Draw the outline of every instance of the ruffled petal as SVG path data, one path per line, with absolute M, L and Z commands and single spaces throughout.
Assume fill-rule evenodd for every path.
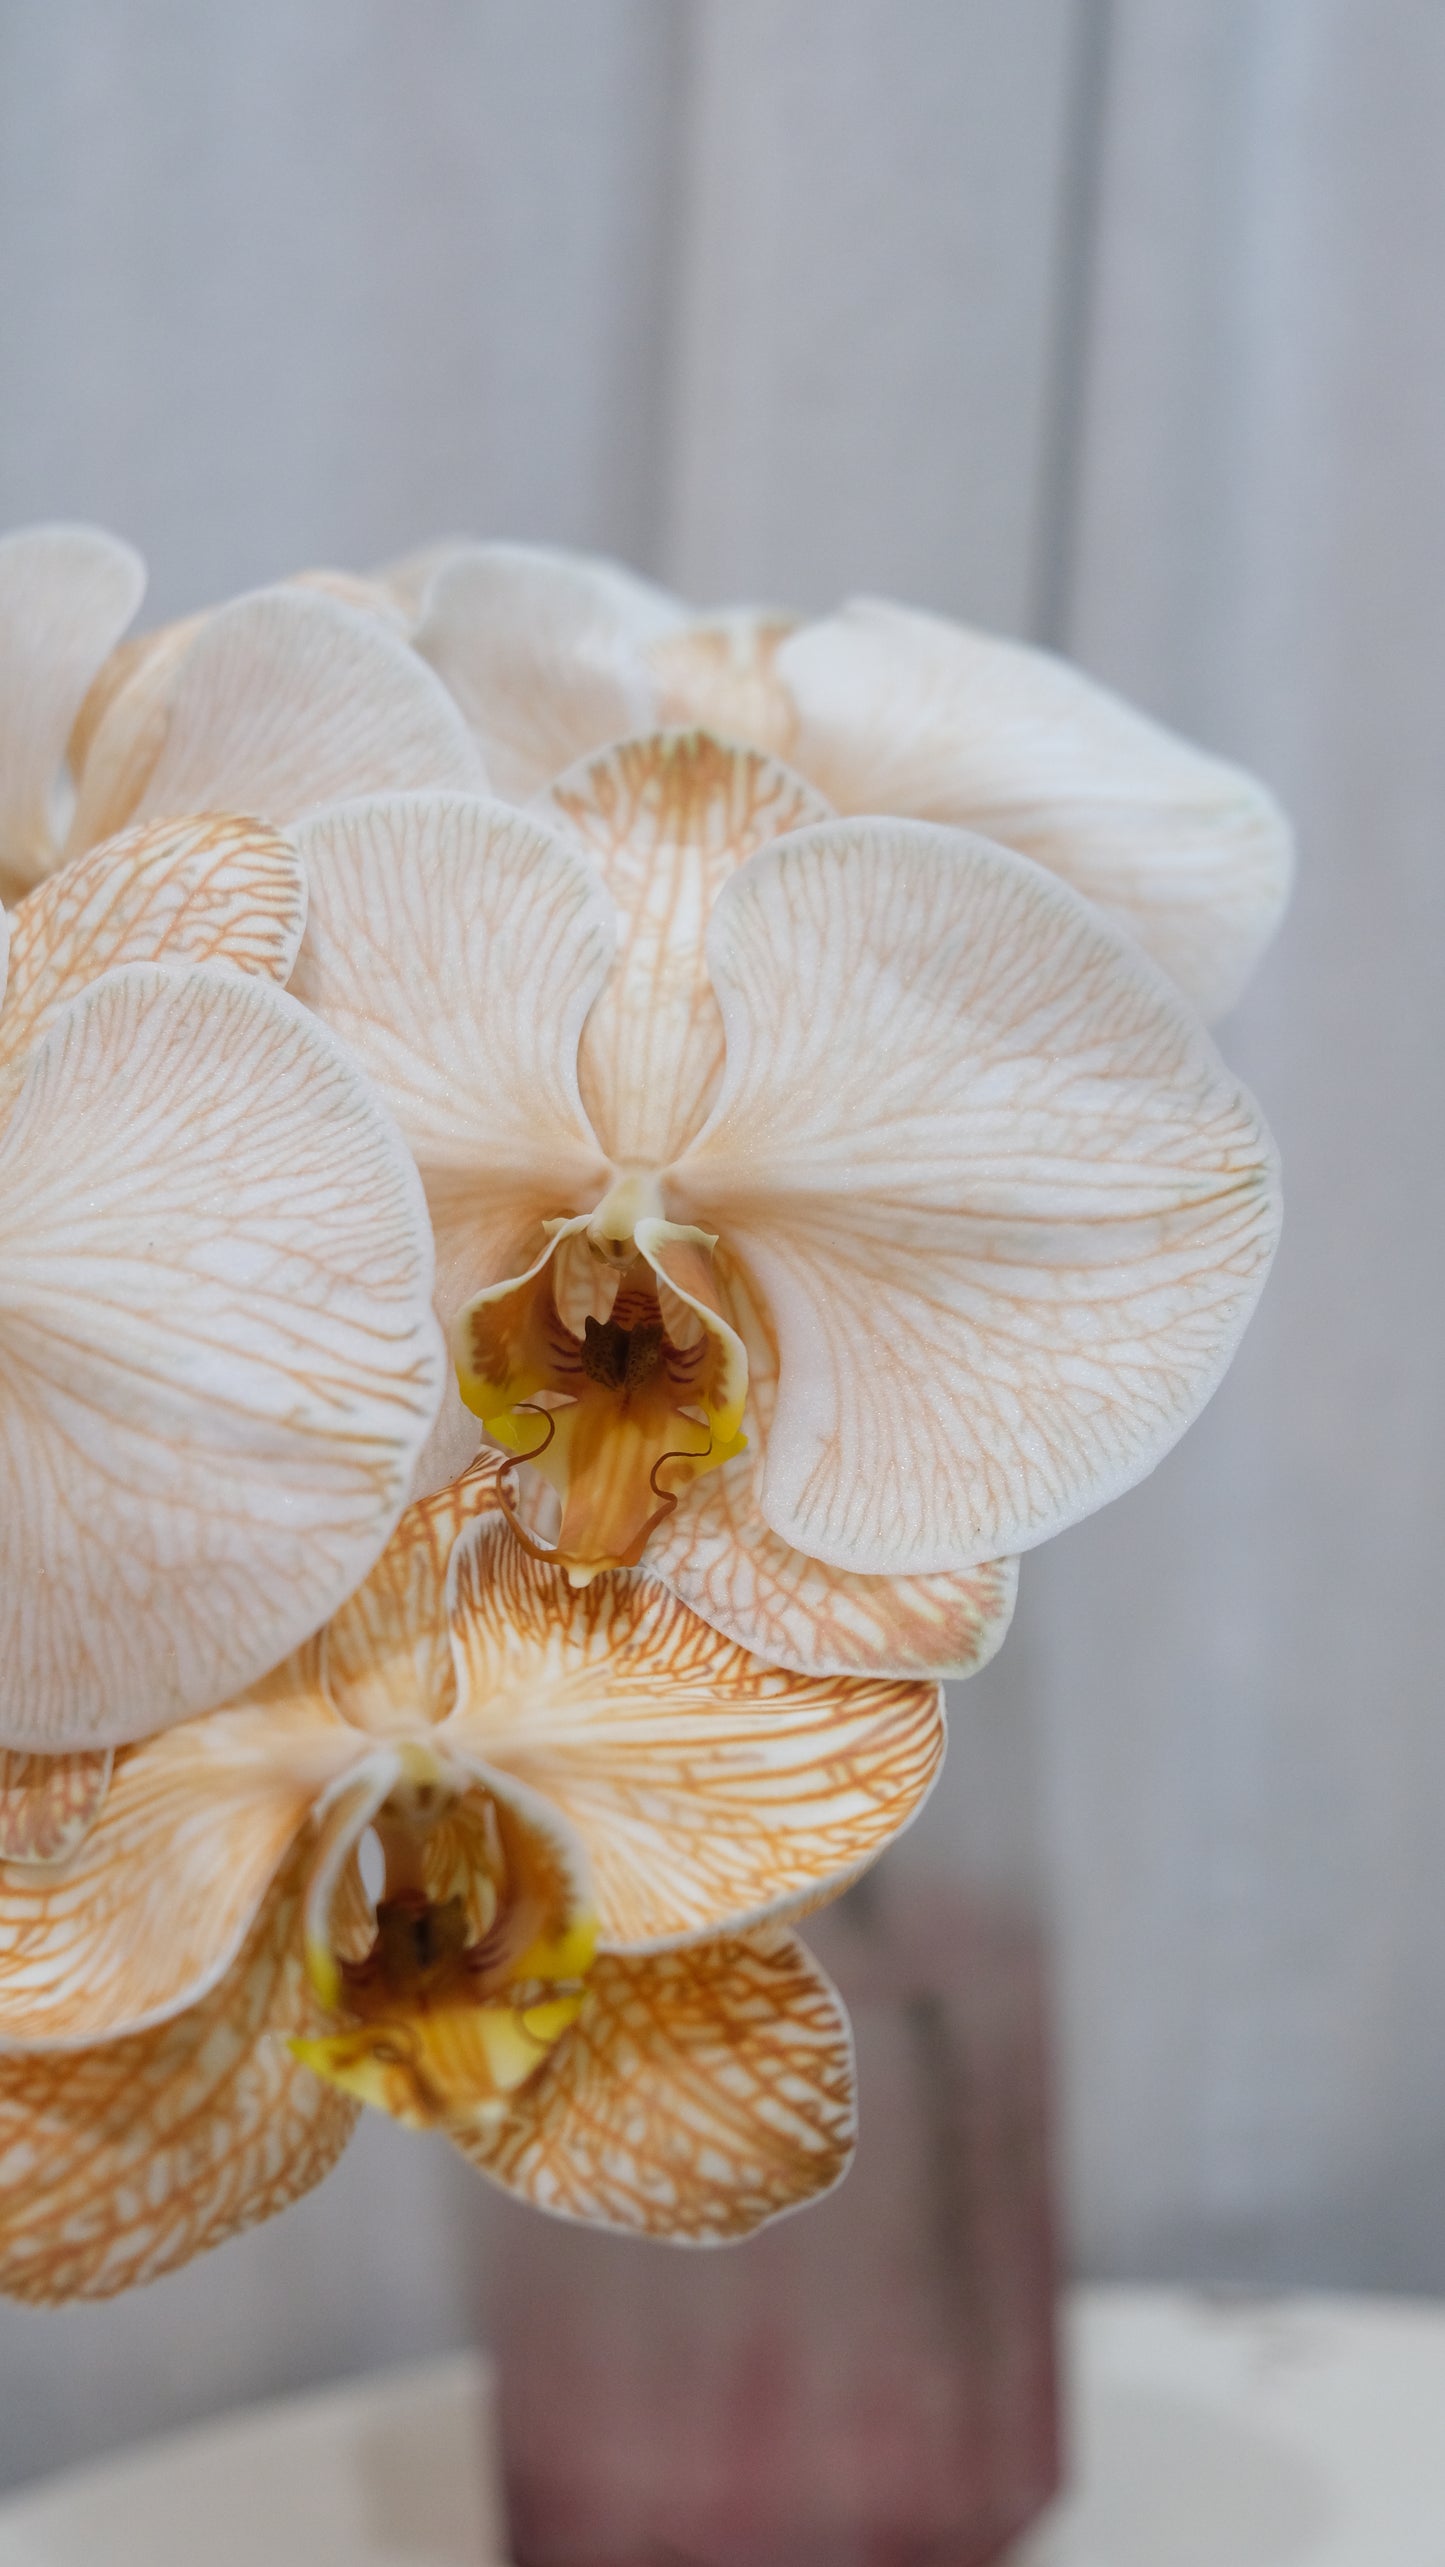
M 719 898 L 710 952 L 728 1035 L 727 1079 L 710 1123 L 667 1181 L 682 1210 L 720 1232 L 751 1277 L 777 1339 L 781 1380 L 760 1492 L 767 1521 L 794 1548 L 864 1575 L 965 1569 L 1044 1540 L 1143 1477 L 1196 1415 L 1220 1379 L 1261 1289 L 1278 1230 L 1274 1149 L 1257 1112 L 1169 985 L 1136 947 L 1042 870 L 978 839 L 916 823 L 857 822 L 812 830 L 756 857 Z
M 497 1772 L 518 1778 L 564 1814 L 586 1848 L 595 1880 L 602 1942 L 634 1949 L 692 1937 L 766 1915 L 845 1879 L 908 1824 L 935 1777 L 945 1744 L 940 1699 L 935 1685 L 806 1678 L 765 1666 L 695 1616 L 646 1571 L 610 1575 L 579 1591 L 523 1551 L 498 1519 L 472 1526 L 452 1553 L 452 1615 L 459 1669 L 459 1705 L 444 1733 Z
M 978 1672 L 1000 1647 L 1013 1617 L 1019 1563 L 1009 1558 L 932 1576 L 865 1576 L 832 1567 L 787 1544 L 769 1525 L 760 1509 L 761 1469 L 776 1399 L 776 1357 L 762 1327 L 754 1325 L 736 1273 L 729 1275 L 729 1298 L 748 1347 L 748 1447 L 706 1481 L 653 1533 L 646 1556 L 648 1567 L 703 1619 L 763 1660 L 809 1675 L 961 1679 Z
M 53 802 L 73 723 L 98 669 L 129 623 L 145 589 L 145 567 L 131 547 L 94 528 L 58 525 L 33 528 L 0 539 L 0 892 L 11 899 L 48 873 L 57 856 Z
M 701 1125 L 722 1072 L 723 1027 L 705 961 L 708 918 L 721 887 L 756 850 L 780 835 L 831 816 L 828 804 L 798 777 L 758 753 L 695 731 L 663 733 L 617 743 L 559 779 L 538 807 L 583 843 L 617 905 L 621 930 L 615 964 L 583 1030 L 579 1066 L 581 1093 L 593 1127 L 612 1160 L 665 1165 Z
M 358 2107 L 292 2058 L 287 2037 L 310 2035 L 322 2020 L 299 1954 L 297 1865 L 273 1891 L 235 1967 L 200 2004 L 149 2031 L 68 2054 L 0 2057 L 0 2293 L 37 2304 L 104 2298 L 153 2279 L 282 2210 L 321 2180 L 338 2158 L 355 2124 Z
M 471 2164 L 539 2209 L 592 2225 L 701 2245 L 739 2238 L 832 2189 L 846 2171 L 856 2139 L 852 2047 L 846 2016 L 834 1989 L 803 1946 L 781 1928 L 765 1928 L 662 1955 L 601 1957 L 593 1971 L 582 2016 L 495 2129 L 457 2140 Z
M 209 615 L 117 695 L 98 727 L 81 775 L 72 848 L 87 844 L 132 820 L 210 810 L 242 811 L 278 824 L 346 796 L 420 789 L 486 791 L 485 771 L 473 737 L 445 690 L 400 637 L 377 618 L 317 590 L 288 584 L 241 598 Z
M 80 856 L 22 901 L 11 919 L 10 965 L 0 1023 L 0 1081 L 18 1079 L 26 1055 L 61 1007 L 107 970 L 128 962 L 179 964 L 217 962 L 283 985 L 295 960 L 305 922 L 306 882 L 300 859 L 286 839 L 259 822 L 213 814 L 199 818 L 150 823 Z
M 380 1739 L 415 1736 L 418 1726 L 440 1723 L 455 1706 L 456 1684 L 447 1602 L 448 1563 L 457 1538 L 476 1515 L 497 1508 L 497 1475 L 506 1466 L 502 1456 L 493 1453 L 445 1489 L 409 1507 L 373 1570 L 327 1625 L 324 1637 L 324 1678 L 330 1698 L 346 1721 Z
M 72 2049 L 143 2029 L 201 2000 L 229 1969 L 284 1858 L 317 1799 L 364 1748 L 317 1694 L 301 1692 L 288 1699 L 238 1706 L 188 1722 L 119 1756 L 103 1809 L 68 1861 L 55 1871 L 14 1864 L 0 1866 L 0 2048 Z
M 497 791 L 523 802 L 583 754 L 609 740 L 655 726 L 659 699 L 643 655 L 649 642 L 686 621 L 677 601 L 611 562 L 520 545 L 494 544 L 460 548 L 431 565 L 415 646 L 444 680 L 480 740 Z
M 421 1171 L 437 1239 L 437 1305 L 445 1323 L 475 1290 L 510 1273 L 539 1221 L 596 1199 L 609 1173 L 578 1093 L 576 1062 L 580 1029 L 610 967 L 614 928 L 608 897 L 582 856 L 549 828 L 500 804 L 473 798 L 417 795 L 351 804 L 320 815 L 294 833 L 310 882 L 309 923 L 291 988 L 354 1050 L 396 1116 Z
M 140 1737 L 244 1688 L 324 1618 L 365 1574 L 397 1519 L 442 1387 L 442 1349 L 430 1308 L 431 1254 L 417 1177 L 400 1139 L 330 1035 L 283 993 L 230 971 L 132 966 L 112 972 L 63 1010 L 32 1054 L 0 1151 L 0 1741 L 54 1752 Z
M 112 1767 L 112 1751 L 102 1750 L 51 1757 L 0 1748 L 0 1881 L 7 1863 L 50 1865 L 64 1861 L 82 1842 L 96 1822 L 108 1791 Z
M 1289 827 L 1273 798 L 1253 777 L 1183 741 L 1053 655 L 877 601 L 863 600 L 783 641 L 775 662 L 798 716 L 791 754 L 843 812 L 896 813 L 964 826 L 1012 847 L 1056 872 L 1132 932 L 1204 1014 L 1218 1015 L 1234 1003 L 1278 925 L 1290 888 L 1292 857 Z

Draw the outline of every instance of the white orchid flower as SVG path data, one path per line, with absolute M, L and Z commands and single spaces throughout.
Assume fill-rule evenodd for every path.
M 264 589 L 150 634 L 121 641 L 144 593 L 144 566 L 132 549 L 96 528 L 44 525 L 0 539 L 0 897 L 11 901 L 73 855 L 144 818 L 237 810 L 278 825 L 343 794 L 421 786 L 487 789 L 481 752 L 445 689 L 408 646 L 402 616 L 378 587 L 325 575 Z M 71 808 L 63 809 L 68 760 Z
M 398 603 L 413 617 L 418 651 L 440 672 L 474 727 L 497 791 L 525 802 L 555 774 L 613 739 L 669 725 L 696 726 L 762 748 L 813 781 L 838 813 L 886 813 L 959 825 L 1014 848 L 1055 872 L 1131 932 L 1208 1018 L 1232 1006 L 1280 921 L 1291 881 L 1291 837 L 1277 803 L 1253 777 L 1181 740 L 1054 655 L 880 600 L 859 599 L 816 621 L 748 608 L 704 616 L 609 563 L 526 546 L 450 543 L 394 573 Z
M 540 2208 L 606 2226 L 703 2242 L 740 2235 L 836 2183 L 853 2145 L 853 2080 L 849 2032 L 837 1997 L 786 1921 L 836 1894 L 906 1826 L 937 1774 L 944 1734 L 936 1686 L 797 1678 L 766 1667 L 700 1622 L 645 1571 L 612 1575 L 582 1592 L 526 1556 L 503 1525 L 489 1467 L 410 1509 L 372 1574 L 322 1634 L 248 1697 L 120 1754 L 104 1812 L 60 1866 L 0 1865 L 0 2289 L 31 2301 L 105 2295 L 160 2273 L 277 2210 L 321 2179 L 342 2150 L 362 2102 L 449 2137 L 480 2170 Z M 369 1830 L 386 1874 L 374 1903 L 363 1887 L 361 1853 Z
M 0 1854 L 65 1849 L 103 1793 L 108 1749 L 226 1698 L 314 1628 L 368 1569 L 399 1517 L 440 1396 L 446 1365 L 431 1307 L 433 1261 L 424 1201 L 402 1138 L 337 1042 L 283 990 L 305 924 L 305 878 L 292 845 L 260 822 L 214 816 L 142 826 L 82 856 L 0 922 Z M 52 1775 L 48 1795 L 12 1800 L 16 1751 L 92 1750 L 88 1764 Z
M 311 884 L 310 922 L 292 987 L 354 1046 L 396 1113 L 419 1162 L 437 1237 L 439 1314 L 451 1332 L 465 1402 L 523 1466 L 516 1524 L 579 1579 L 643 1556 L 705 1618 L 779 1664 L 805 1669 L 968 1672 L 1002 1637 L 1013 1593 L 1008 1555 L 1046 1539 L 1142 1477 L 1183 1431 L 1220 1378 L 1260 1289 L 1278 1226 L 1274 1154 L 1259 1117 L 1177 993 L 1131 939 L 1038 865 L 962 831 L 910 821 L 833 819 L 814 790 L 772 760 L 695 733 L 618 744 L 556 783 L 531 814 L 469 797 L 383 797 L 316 816 L 297 831 Z M 466 1422 L 454 1407 L 429 1458 L 439 1480 L 467 1458 Z

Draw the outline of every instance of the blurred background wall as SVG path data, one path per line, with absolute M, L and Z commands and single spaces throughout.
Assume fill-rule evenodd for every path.
M 246 0 L 0 0 L 0 524 L 64 513 L 109 522 L 149 553 L 157 615 L 311 562 L 363 563 L 456 529 L 606 548 L 704 599 L 755 593 L 812 607 L 869 586 L 1062 647 L 1165 718 L 1262 771 L 1299 818 L 1304 868 L 1291 926 L 1223 1043 L 1266 1102 L 1284 1149 L 1291 1216 L 1274 1286 L 1207 1418 L 1144 1488 L 1027 1563 L 1019 1623 L 1002 1662 L 958 1696 L 949 1794 L 928 1823 L 1009 1881 L 1039 1865 L 1055 1920 L 1073 2255 L 1093 2275 L 1445 2290 L 1445 1719 L 1442 1715 L 1442 835 L 1445 831 L 1445 10 L 1438 0 Z M 15 2475 L 235 2399 L 463 2340 L 471 2320 L 475 2188 L 447 2152 L 374 2124 L 324 2190 L 285 2220 L 126 2304 L 72 2315 L 0 2311 L 0 2474 Z

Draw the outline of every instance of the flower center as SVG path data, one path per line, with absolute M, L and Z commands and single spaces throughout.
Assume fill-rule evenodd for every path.
M 694 1480 L 740 1453 L 747 1373 L 742 1343 L 722 1312 L 712 1272 L 713 1238 L 637 1208 L 657 1197 L 656 1178 L 645 1172 L 620 1179 L 596 1214 L 556 1225 L 549 1249 L 528 1275 L 479 1295 L 462 1314 L 453 1339 L 462 1396 L 493 1438 L 552 1495 L 553 1524 L 545 1529 L 536 1498 L 525 1491 L 526 1513 L 503 1491 L 501 1500 L 524 1547 L 564 1568 L 574 1585 L 585 1585 L 601 1571 L 637 1564 L 651 1536 Z
M 487 2126 L 533 2078 L 581 2011 L 595 1944 L 593 1923 L 563 1884 L 555 1860 L 500 1803 L 477 1788 L 459 1797 L 453 1788 L 406 1779 L 373 1822 L 386 1867 L 368 1948 L 356 1958 L 333 1954 L 324 1994 L 343 2022 L 335 2032 L 292 2043 L 294 2055 L 341 2090 L 413 2128 L 462 2130 Z

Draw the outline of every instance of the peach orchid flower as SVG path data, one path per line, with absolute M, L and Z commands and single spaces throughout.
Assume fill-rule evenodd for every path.
M 431 1307 L 433 1259 L 422 1191 L 401 1137 L 340 1045 L 282 989 L 304 929 L 305 880 L 294 848 L 263 824 L 215 815 L 137 828 L 78 859 L 0 919 L 0 1170 L 0 1750 L 92 1750 L 87 1762 L 48 1774 L 0 1751 L 0 1852 L 59 1852 L 92 1813 L 112 1747 L 223 1700 L 302 1639 L 364 1575 L 398 1520 L 441 1393 L 445 1361 Z
M 1260 1119 L 1176 992 L 1133 942 L 1037 865 L 963 832 L 910 821 L 838 820 L 800 779 L 758 753 L 668 733 L 610 749 L 559 781 L 530 814 L 462 796 L 377 798 L 317 816 L 297 830 L 312 897 L 293 989 L 352 1045 L 393 1107 L 419 1161 L 438 1246 L 438 1302 L 468 1407 L 523 1466 L 514 1521 L 579 1578 L 643 1556 L 704 1617 L 777 1664 L 815 1671 L 970 1672 L 1003 1636 L 1013 1592 L 1007 1555 L 1042 1541 L 1142 1477 L 1190 1422 L 1219 1379 L 1261 1286 L 1278 1222 L 1273 1153 Z M 462 1465 L 476 1435 L 454 1406 L 432 1451 L 439 1477 Z
M 615 738 L 667 726 L 698 726 L 768 751 L 814 782 L 838 813 L 887 813 L 960 825 L 1012 847 L 1058 873 L 1136 937 L 1207 1017 L 1231 1007 L 1280 921 L 1292 874 L 1289 829 L 1274 799 L 1250 776 L 1181 740 L 1054 655 L 876 599 L 859 599 L 816 621 L 746 609 L 701 615 L 610 563 L 520 545 L 452 543 L 397 568 L 397 601 L 413 618 L 417 649 L 446 680 L 475 729 L 497 791 L 525 802 L 555 774 Z
M 34 2301 L 105 2295 L 167 2270 L 299 2197 L 330 2169 L 365 2101 L 417 2129 L 443 2131 L 482 2172 L 537 2206 L 576 2220 L 698 2242 L 734 2237 L 830 2188 L 847 2166 L 854 2122 L 850 2039 L 839 1999 L 784 1920 L 833 1896 L 906 1825 L 933 1781 L 944 1745 L 936 1687 L 798 1678 L 767 1668 L 700 1622 L 646 1572 L 618 1573 L 579 1592 L 511 1539 L 487 1467 L 410 1510 L 368 1580 L 318 1637 L 246 1698 L 120 1754 L 103 1814 L 60 1868 L 0 1867 L 0 2290 Z M 385 1871 L 373 1905 L 363 1885 L 367 1833 Z
M 480 751 L 444 687 L 406 644 L 404 619 L 379 587 L 325 576 L 264 589 L 150 634 L 121 641 L 144 593 L 144 566 L 131 548 L 92 527 L 41 526 L 0 539 L 0 897 L 11 901 L 73 855 L 140 820 L 222 809 L 279 824 L 341 795 L 421 786 L 487 789 Z M 62 808 L 68 760 L 71 808 Z

